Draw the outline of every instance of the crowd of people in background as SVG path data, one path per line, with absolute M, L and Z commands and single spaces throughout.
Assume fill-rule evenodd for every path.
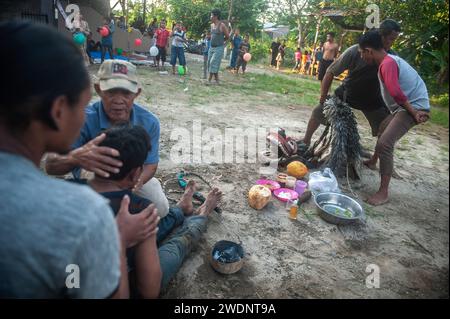
M 224 55 L 223 49 L 229 44 L 231 51 L 229 65 L 225 68 L 237 74 L 240 68 L 245 73 L 247 61 L 243 60 L 243 55 L 250 52 L 250 37 L 247 33 L 242 37 L 240 28 L 236 28 L 225 38 L 225 30 L 229 33 L 229 27 L 218 18 L 216 23 L 212 21 L 212 27 L 203 34 L 200 42 L 202 47 L 201 53 L 204 57 L 203 78 L 208 79 L 210 84 L 213 77 L 219 82 L 217 69 L 218 61 L 223 59 Z M 187 40 L 186 26 L 181 22 L 173 22 L 171 29 L 167 29 L 167 20 L 161 19 L 158 24 L 158 20 L 155 16 L 147 26 L 141 21 L 132 24 L 146 36 L 150 37 L 150 48 L 154 46 L 158 49 L 158 54 L 150 57 L 153 59 L 153 66 L 163 70 L 168 54 L 170 54 L 170 63 L 172 67 L 172 73 L 176 74 L 176 63 L 183 67 L 186 73 L 186 59 L 184 53 Z M 303 48 L 299 47 L 295 49 L 292 73 L 316 76 L 321 82 L 327 69 L 339 54 L 339 48 L 333 32 L 329 32 L 325 42 L 319 42 L 311 48 Z M 123 30 L 128 30 L 125 18 L 121 16 L 117 18 L 112 15 L 104 18 L 103 25 L 97 28 L 98 33 L 102 27 L 108 30 L 107 34 L 101 37 L 101 41 L 94 41 L 87 23 L 80 14 L 75 20 L 76 27 L 73 32 L 82 32 L 88 38 L 82 48 L 86 64 L 94 64 L 90 52 L 101 51 L 101 63 L 105 60 L 106 53 L 110 58 L 114 59 L 112 39 L 116 26 Z M 270 66 L 279 71 L 286 65 L 286 52 L 288 48 L 287 41 L 275 38 L 270 47 Z M 216 30 L 219 21 L 220 31 Z
M 321 82 L 325 71 L 338 55 L 338 46 L 334 41 L 335 34 L 331 32 L 328 33 L 326 42 L 320 42 L 314 45 L 312 49 L 297 47 L 294 52 L 294 66 L 291 71 L 292 73 L 296 73 L 304 75 L 308 75 L 317 76 Z M 277 38 L 271 43 L 270 52 L 270 66 L 278 71 L 282 68 L 285 61 L 286 50 L 288 49 L 285 41 L 281 41 Z

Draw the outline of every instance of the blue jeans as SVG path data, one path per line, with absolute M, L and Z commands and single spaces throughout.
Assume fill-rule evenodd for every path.
M 230 67 L 233 68 L 237 67 L 236 66 L 238 56 L 239 52 L 239 49 L 238 48 L 234 48 L 232 51 L 230 63 Z
M 179 65 L 184 66 L 186 65 L 185 55 L 184 52 L 184 48 L 182 47 L 171 46 L 171 60 L 170 64 L 173 66 L 177 65 L 176 64 L 177 58 L 178 56 Z
M 170 281 L 176 274 L 181 267 L 185 258 L 190 252 L 194 246 L 199 240 L 203 232 L 206 232 L 207 217 L 203 216 L 192 216 L 184 219 L 183 224 L 165 241 L 159 247 L 159 255 L 162 274 L 161 289 L 165 289 Z
M 181 208 L 175 206 L 169 208 L 169 213 L 165 217 L 161 219 L 158 225 L 159 229 L 157 233 L 157 245 L 159 246 L 162 241 L 167 238 L 170 233 L 177 227 L 184 223 L 185 218 Z

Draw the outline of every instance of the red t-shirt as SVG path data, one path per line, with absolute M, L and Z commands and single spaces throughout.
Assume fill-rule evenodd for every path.
M 163 29 L 159 28 L 155 33 L 156 39 L 156 45 L 160 47 L 166 47 L 168 43 L 168 38 L 169 40 L 170 33 L 167 29 Z

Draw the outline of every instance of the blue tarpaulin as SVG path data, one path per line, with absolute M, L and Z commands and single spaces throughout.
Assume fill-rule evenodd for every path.
M 94 59 L 101 59 L 101 52 L 95 51 L 91 51 L 90 54 L 93 60 Z M 129 60 L 128 58 L 124 56 L 114 55 L 114 59 L 118 59 L 127 61 Z M 105 55 L 105 59 L 110 59 L 109 53 L 106 51 Z

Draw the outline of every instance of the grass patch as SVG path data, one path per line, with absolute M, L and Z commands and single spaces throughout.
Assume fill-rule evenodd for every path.
M 312 79 L 305 79 L 301 78 L 291 79 L 285 76 L 275 76 L 264 74 L 247 74 L 245 80 L 240 83 L 234 83 L 229 85 L 234 89 L 238 90 L 247 95 L 257 95 L 262 92 L 268 92 L 278 94 L 287 95 L 291 99 L 292 98 L 291 102 L 308 106 L 313 106 L 317 105 L 319 92 L 320 92 L 320 82 Z
M 406 138 L 404 138 L 400 140 L 400 144 L 403 146 L 408 146 L 409 144 L 409 140 Z
M 416 138 L 415 142 L 417 145 L 421 145 L 425 142 L 424 141 L 422 138 L 418 137 L 419 138 Z
M 303 214 L 307 220 L 311 222 L 312 221 L 313 221 L 315 216 L 317 216 L 318 215 L 314 212 L 316 211 L 310 210 L 306 210 L 301 207 L 299 207 L 299 209 Z
M 449 97 L 448 93 L 444 93 L 446 94 L 438 95 L 434 95 L 430 97 L 430 103 L 435 106 L 437 106 L 443 108 L 449 108 Z
M 364 211 L 366 215 L 367 216 L 371 218 L 383 217 L 384 215 L 374 210 L 373 206 L 371 206 L 363 202 L 362 204 Z
M 431 108 L 430 117 L 430 122 L 444 127 L 449 129 L 449 113 L 448 108 L 446 109 L 438 107 L 433 107 L 435 108 Z

